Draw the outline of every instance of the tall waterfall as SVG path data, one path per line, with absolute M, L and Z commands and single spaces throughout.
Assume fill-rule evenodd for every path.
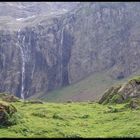
M 63 27 L 61 32 L 60 45 L 61 45 L 60 48 L 61 61 L 62 61 L 62 56 L 63 58 L 62 54 L 63 55 L 62 51 L 63 53 L 62 49 L 63 51 L 63 47 L 64 35 L 64 27 Z M 62 71 L 63 67 L 62 62 L 61 63 L 61 69 L 60 67 L 61 71 L 61 81 L 63 81 L 62 74 L 63 76 Z
M 24 46 L 20 45 L 20 44 L 19 42 L 20 53 L 21 52 L 22 62 L 22 66 L 21 73 L 22 73 L 21 77 L 22 75 L 21 80 L 22 78 L 21 85 L 21 93 L 20 94 L 22 99 L 26 98 L 25 97 L 24 91 L 25 87 L 25 82 L 24 84 L 25 78 L 25 59 Z M 18 31 L 18 40 L 20 43 L 20 28 Z M 23 41 L 25 38 L 24 36 Z

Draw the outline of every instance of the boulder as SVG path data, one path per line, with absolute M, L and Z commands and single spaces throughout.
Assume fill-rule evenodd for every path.
M 12 122 L 9 121 L 11 117 L 12 117 L 15 112 L 17 112 L 17 110 L 14 106 L 2 101 L 0 101 L 0 124 L 1 126 L 6 125 L 10 125 Z

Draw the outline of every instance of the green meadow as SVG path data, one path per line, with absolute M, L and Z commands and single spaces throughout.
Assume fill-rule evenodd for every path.
M 82 102 L 78 103 L 78 102 L 72 103 L 74 102 L 64 103 L 51 103 L 37 104 L 33 104 L 26 102 L 12 102 L 11 104 L 17 108 L 17 124 L 5 127 L 1 126 L 0 129 L 0 138 L 31 138 L 35 137 L 50 138 L 73 138 L 77 137 L 88 138 L 95 138 L 102 137 L 100 138 L 115 137 L 140 137 L 140 118 L 139 120 L 140 113 L 140 109 L 134 110 L 127 107 L 127 104 L 107 105 L 102 105 L 95 102 Z

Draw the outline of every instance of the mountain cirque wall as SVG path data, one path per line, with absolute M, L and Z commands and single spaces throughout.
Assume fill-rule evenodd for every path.
M 126 77 L 140 68 L 140 53 L 139 44 L 140 40 L 139 35 L 140 31 L 140 12 L 139 3 L 95 3 L 89 2 L 91 3 L 80 3 L 78 8 L 70 12 L 58 16 L 54 16 L 40 20 L 34 24 L 27 25 L 21 28 L 21 27 L 16 30 L 1 29 L 0 34 L 0 92 L 10 92 L 21 98 L 21 93 L 25 98 L 38 93 L 46 93 L 51 90 L 76 82 L 86 77 L 92 73 L 108 70 L 110 75 L 114 78 L 120 79 Z
M 1 31 L 0 50 L 1 48 L 0 63 L 0 68 L 1 72 L 0 77 L 2 79 L 0 85 L 0 92 L 9 92 L 13 93 L 19 97 L 25 98 L 35 93 L 43 92 L 47 92 L 49 90 L 69 84 L 68 77 L 68 72 L 67 67 L 70 57 L 70 53 L 71 47 L 73 43 L 73 37 L 71 36 L 71 32 L 68 24 L 64 27 L 62 27 L 62 21 L 56 18 L 51 18 L 47 23 L 46 21 L 42 23 L 44 25 L 38 25 L 34 27 L 26 27 L 17 31 Z

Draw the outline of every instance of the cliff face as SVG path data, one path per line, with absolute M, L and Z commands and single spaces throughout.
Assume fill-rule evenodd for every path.
M 51 14 L 53 12 L 62 12 L 71 10 L 75 8 L 79 2 L 70 2 L 72 3 L 66 2 L 0 2 L 0 16 L 7 16 L 15 18 L 25 18 L 31 16 L 36 16 L 36 15 L 38 16 L 42 14 Z
M 62 19 L 52 18 L 50 20 L 51 24 L 44 22 L 41 24 L 34 27 L 17 29 L 19 30 L 12 32 L 6 31 L 1 31 L 1 38 L 0 42 L 1 46 L 0 65 L 1 72 L 0 76 L 1 80 L 0 87 L 1 92 L 10 92 L 15 94 L 19 97 L 25 98 L 32 95 L 36 93 L 43 92 L 43 93 L 58 87 L 64 86 L 69 84 L 68 75 L 68 65 L 70 57 L 71 49 L 72 44 L 73 46 L 73 38 L 71 34 L 71 30 L 69 30 L 69 26 L 66 22 L 66 26 L 63 26 Z
M 133 4 L 129 4 L 111 3 L 110 4 L 106 3 L 102 3 L 98 4 L 96 3 L 92 5 L 91 4 L 79 11 L 76 15 L 76 24 L 74 24 L 74 35 L 76 39 L 72 49 L 72 53 L 70 61 L 70 77 L 71 81 L 75 81 L 86 75 L 84 74 L 89 74 L 93 72 L 100 71 L 107 69 L 109 70 L 110 74 L 113 78 L 122 78 L 127 76 L 131 73 L 135 71 L 140 67 L 139 58 L 140 57 L 138 35 L 139 31 L 138 26 L 139 18 L 138 5 Z
M 50 90 L 73 83 L 95 72 L 100 71 L 108 70 L 110 75 L 114 78 L 118 78 L 119 79 L 127 76 L 140 68 L 140 57 L 139 40 L 140 12 L 139 3 L 100 3 L 81 3 L 78 9 L 62 15 L 40 20 L 40 22 L 30 26 L 29 24 L 24 27 L 20 26 L 15 30 L 2 29 L 0 32 L 0 91 L 10 92 L 20 97 L 25 98 L 38 93 L 46 93 Z

